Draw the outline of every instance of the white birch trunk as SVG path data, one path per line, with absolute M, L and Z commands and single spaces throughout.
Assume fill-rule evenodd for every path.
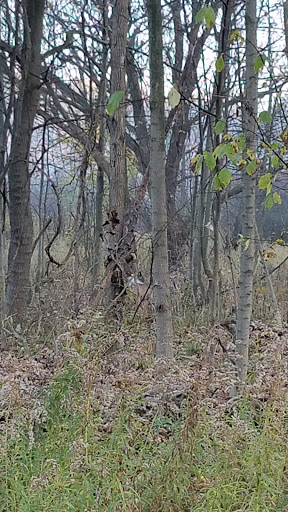
M 243 177 L 243 234 L 246 240 L 249 240 L 249 245 L 242 248 L 240 269 L 239 288 L 236 333 L 237 367 L 237 371 L 240 388 L 245 383 L 247 375 L 248 365 L 249 333 L 252 309 L 253 295 L 253 274 L 254 270 L 255 236 L 255 202 L 256 174 L 251 176 L 244 172 Z M 255 60 L 257 56 L 257 29 L 256 0 L 246 0 L 245 8 L 246 42 L 246 101 L 243 109 L 244 117 L 244 128 L 246 136 L 247 149 L 256 150 L 257 142 L 257 115 L 258 93 L 257 89 L 258 82 L 254 67 Z

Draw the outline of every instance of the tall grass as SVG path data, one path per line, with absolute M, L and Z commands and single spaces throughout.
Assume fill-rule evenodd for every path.
M 284 410 L 272 403 L 264 412 L 255 411 L 249 401 L 243 401 L 235 416 L 226 414 L 214 417 L 210 410 L 200 409 L 196 426 L 189 430 L 185 417 L 175 420 L 157 413 L 149 420 L 134 413 L 141 396 L 132 396 L 124 402 L 111 432 L 105 432 L 101 418 L 101 408 L 91 402 L 89 391 L 83 401 L 83 375 L 73 368 L 66 367 L 51 383 L 42 400 L 46 414 L 35 422 L 21 410 L 15 411 L 13 417 L 7 418 L 1 436 L 0 491 L 0 512 L 110 512 L 114 511 L 165 512 L 259 512 L 288 511 L 287 468 L 287 428 Z

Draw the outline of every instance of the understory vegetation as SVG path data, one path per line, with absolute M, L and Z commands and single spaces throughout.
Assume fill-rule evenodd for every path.
M 288 215 L 288 0 L 0 0 L 0 512 L 288 512 L 288 251 L 287 229 Z
M 103 313 L 85 310 L 80 319 L 67 321 L 59 330 L 59 336 L 45 344 L 40 332 L 26 355 L 21 341 L 14 340 L 14 350 L 2 352 L 0 365 L 1 387 L 1 418 L 0 511 L 34 512 L 75 511 L 79 512 L 134 511 L 145 512 L 286 511 L 288 506 L 287 461 L 287 378 L 288 330 L 269 327 L 259 319 L 254 322 L 251 334 L 252 344 L 247 386 L 244 395 L 231 400 L 228 392 L 233 376 L 231 337 L 228 331 L 220 325 L 210 329 L 193 325 L 182 312 L 174 315 L 176 359 L 163 365 L 156 364 L 153 357 L 155 340 L 153 320 L 138 314 L 133 323 L 126 304 L 124 311 L 126 319 L 115 334 L 115 319 L 108 320 Z M 185 294 L 179 298 L 180 308 L 185 308 Z

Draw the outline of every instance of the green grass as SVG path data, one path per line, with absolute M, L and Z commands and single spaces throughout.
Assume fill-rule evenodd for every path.
M 1 432 L 0 493 L 0 512 L 110 512 L 114 511 L 165 512 L 272 512 L 288 510 L 287 463 L 287 426 L 285 422 L 285 412 L 272 404 L 262 413 L 255 412 L 248 400 L 242 403 L 236 418 L 232 415 L 213 416 L 209 410 L 201 409 L 196 427 L 191 431 L 185 418 L 176 420 L 156 413 L 149 421 L 135 413 L 135 406 L 141 401 L 141 397 L 135 395 L 123 400 L 117 420 L 111 432 L 103 432 L 100 409 L 90 401 L 89 393 L 83 394 L 84 375 L 76 369 L 68 366 L 53 380 L 42 399 L 47 415 L 33 423 L 26 414 L 19 420 L 20 411 L 15 411 L 15 423 L 10 417 L 10 423 Z

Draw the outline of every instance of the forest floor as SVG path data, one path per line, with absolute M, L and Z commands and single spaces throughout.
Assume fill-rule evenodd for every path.
M 233 346 L 228 332 L 220 326 L 198 328 L 176 323 L 175 360 L 168 365 L 157 365 L 153 360 L 154 328 L 151 322 L 138 321 L 131 326 L 128 322 L 115 333 L 115 327 L 98 314 L 90 312 L 76 321 L 63 322 L 61 332 L 52 343 L 46 344 L 43 338 L 29 350 L 11 335 L 11 349 L 0 353 L 0 512 L 102 512 L 122 511 L 145 512 L 288 511 L 287 435 L 288 431 L 287 397 L 288 385 L 288 329 L 271 329 L 259 321 L 251 325 L 251 339 L 249 377 L 244 396 L 231 400 L 229 390 L 233 384 Z

